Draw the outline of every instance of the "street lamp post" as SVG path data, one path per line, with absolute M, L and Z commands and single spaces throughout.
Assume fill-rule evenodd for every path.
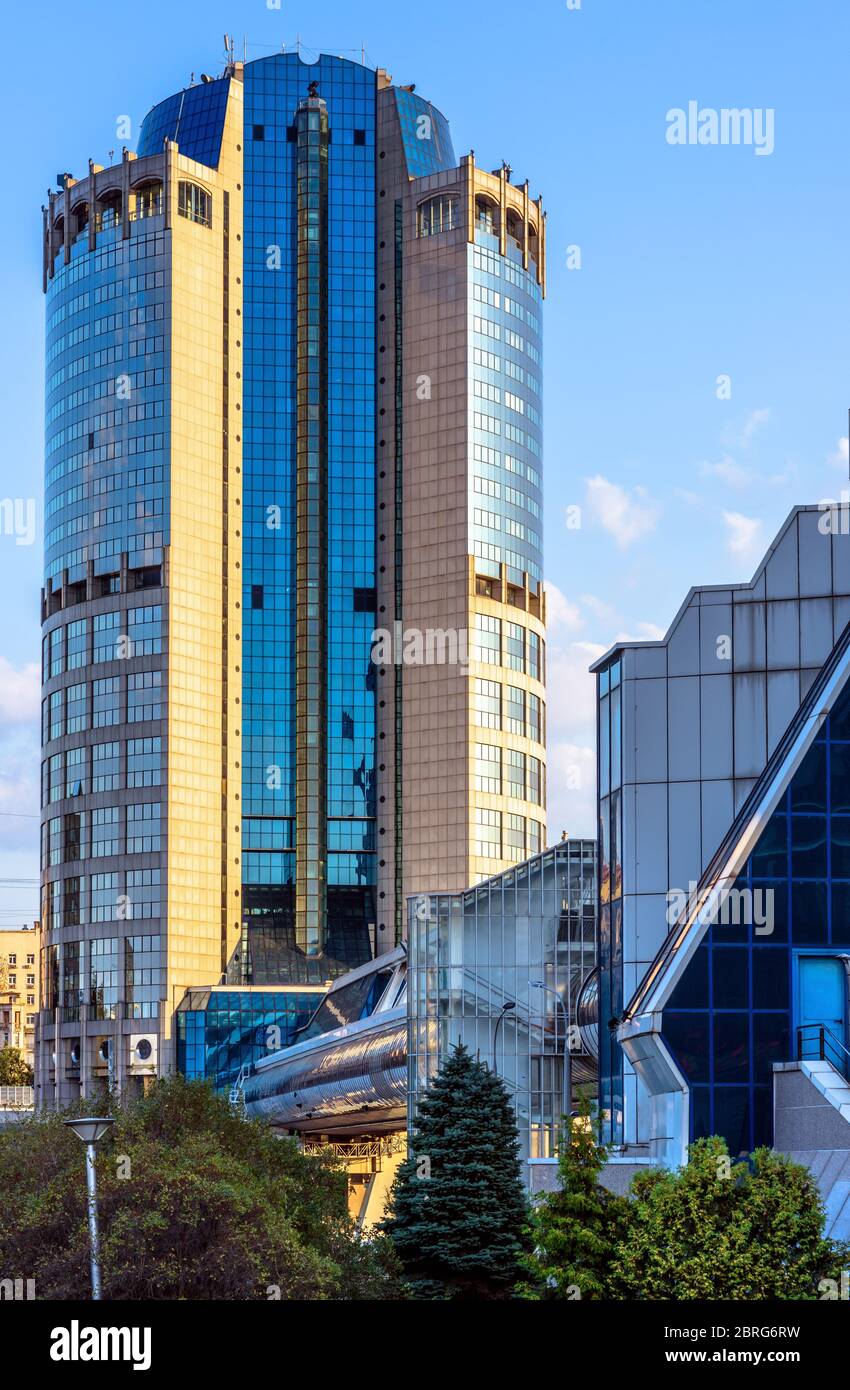
M 86 1146 L 87 1205 L 90 1242 L 90 1258 L 92 1297 L 94 1301 L 101 1301 L 101 1280 L 96 1185 L 95 1146 L 115 1121 L 110 1117 L 79 1117 L 63 1121 Z
M 572 1087 L 571 1082 L 571 1059 L 569 1045 L 569 1015 L 565 1004 L 559 992 L 542 981 L 529 980 L 528 984 L 533 988 L 542 990 L 554 996 L 564 1016 L 564 1028 L 565 1034 L 563 1052 L 563 1091 L 562 1104 L 564 1117 L 568 1120 L 571 1110 Z
M 493 1045 L 493 1071 L 495 1075 L 498 1075 L 496 1058 L 497 1054 L 497 1043 L 499 1028 L 507 1012 L 515 1009 L 516 1005 L 514 1001 L 506 1001 L 502 1006 L 494 1028 Z

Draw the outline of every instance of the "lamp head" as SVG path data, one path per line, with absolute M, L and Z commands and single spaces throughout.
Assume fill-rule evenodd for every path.
M 86 1144 L 97 1143 L 114 1123 L 114 1119 L 110 1117 L 77 1117 L 63 1121 L 65 1125 L 72 1129 L 79 1139 Z

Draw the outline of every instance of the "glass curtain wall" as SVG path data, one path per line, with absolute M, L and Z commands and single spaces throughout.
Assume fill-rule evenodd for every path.
M 420 895 L 409 900 L 409 1091 L 412 1126 L 419 1100 L 450 1049 L 461 1041 L 504 1080 L 514 1103 L 524 1159 L 552 1157 L 564 1104 L 564 1044 L 571 1052 L 573 1099 L 580 1084 L 595 1086 L 595 1066 L 582 1052 L 573 1022 L 579 988 L 596 963 L 596 842 L 565 841 L 463 894 Z

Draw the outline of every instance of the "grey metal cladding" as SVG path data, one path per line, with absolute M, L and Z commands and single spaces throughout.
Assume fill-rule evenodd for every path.
M 767 667 L 773 670 L 798 668 L 800 664 L 799 605 L 793 601 L 776 601 L 767 603 Z
M 754 672 L 734 675 L 734 771 L 736 777 L 757 777 L 764 768 L 766 760 L 766 674 Z
M 669 778 L 676 781 L 700 777 L 700 678 L 691 676 L 672 678 L 668 683 Z
M 733 775 L 733 711 L 732 688 L 733 676 L 729 674 L 701 677 L 701 714 L 700 723 L 701 769 L 702 777 L 711 779 L 729 777 Z
M 634 683 L 634 697 L 635 777 L 638 782 L 667 779 L 667 682 L 662 679 L 651 679 Z

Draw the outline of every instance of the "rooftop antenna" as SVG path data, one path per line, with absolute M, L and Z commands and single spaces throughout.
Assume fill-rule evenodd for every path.
M 247 64 L 247 36 L 243 34 L 243 61 Z

